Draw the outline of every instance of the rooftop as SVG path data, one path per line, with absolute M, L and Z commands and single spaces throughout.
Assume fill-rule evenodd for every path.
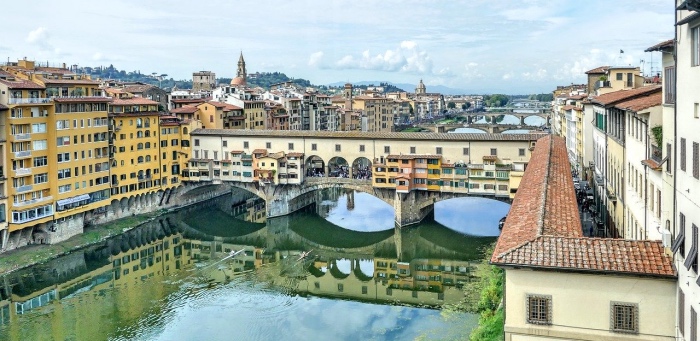
M 637 241 L 607 238 L 588 238 L 583 236 L 570 169 L 565 142 L 561 137 L 546 136 L 538 141 L 511 207 L 491 259 L 492 264 L 504 266 L 513 266 L 564 271 L 620 274 L 644 276 L 676 277 L 672 264 L 672 258 L 666 254 L 660 241 Z
M 619 109 L 631 111 L 636 112 L 656 106 L 660 106 L 662 103 L 662 93 L 659 88 L 659 91 L 651 94 L 647 96 L 635 98 L 621 102 L 614 106 Z
M 113 105 L 157 105 L 160 103 L 146 98 L 138 97 L 132 97 L 134 98 L 122 99 L 115 98 L 112 104 Z
M 605 106 L 617 105 L 621 102 L 638 97 L 643 96 L 647 96 L 652 94 L 656 92 L 661 92 L 661 85 L 654 85 L 652 86 L 647 86 L 633 89 L 625 90 L 621 90 L 608 93 L 592 98 L 591 101 L 598 104 Z
M 646 49 L 645 52 L 661 51 L 675 47 L 674 46 L 674 39 L 670 39 L 663 42 L 657 44 Z

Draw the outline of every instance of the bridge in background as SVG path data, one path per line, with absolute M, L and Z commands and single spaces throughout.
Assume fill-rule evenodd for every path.
M 535 131 L 539 129 L 539 126 L 522 125 L 504 124 L 476 124 L 454 123 L 449 124 L 420 124 L 418 127 L 437 133 L 448 133 L 460 128 L 472 128 L 484 131 L 485 133 L 498 134 L 511 130 L 524 130 Z

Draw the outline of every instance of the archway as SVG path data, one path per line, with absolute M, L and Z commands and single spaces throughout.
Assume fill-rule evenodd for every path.
M 328 167 L 328 177 L 346 178 L 350 178 L 350 171 L 348 163 L 343 157 L 334 157 L 329 160 Z
M 306 175 L 308 177 L 320 177 L 325 176 L 325 163 L 321 157 L 314 155 L 312 155 L 307 158 L 305 163 Z
M 359 157 L 353 161 L 352 168 L 352 176 L 354 179 L 371 180 L 372 176 L 372 165 L 371 161 L 367 158 L 363 157 Z

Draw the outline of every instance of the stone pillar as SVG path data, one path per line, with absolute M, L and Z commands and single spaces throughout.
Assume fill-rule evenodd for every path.
M 346 191 L 347 197 L 347 210 L 350 211 L 354 209 L 355 208 L 354 195 L 354 190 L 348 190 L 350 191 Z
M 520 116 L 520 125 L 525 125 L 525 116 Z
M 420 199 L 420 191 L 412 191 L 408 193 L 396 193 L 394 198 L 395 220 L 395 225 L 398 227 L 404 227 L 421 222 L 426 216 L 432 212 L 433 207 L 432 199 L 426 199 L 431 201 L 429 202 Z
M 0 251 L 4 251 L 6 249 L 8 241 L 8 238 L 9 234 L 7 229 L 2 229 L 4 230 L 0 230 Z

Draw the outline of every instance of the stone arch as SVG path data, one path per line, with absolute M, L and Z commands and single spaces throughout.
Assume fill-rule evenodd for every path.
M 117 214 L 119 211 L 119 202 L 117 199 L 113 199 L 110 204 L 110 208 L 113 214 Z
M 311 155 L 306 158 L 305 165 L 306 176 L 309 177 L 317 176 L 321 176 L 325 175 L 325 161 L 320 157 L 316 155 Z
M 135 201 L 136 199 L 133 195 L 128 198 L 128 206 L 126 207 L 134 207 Z
M 351 169 L 351 177 L 354 179 L 370 180 L 372 175 L 372 161 L 365 157 L 358 157 L 353 161 Z
M 129 206 L 129 202 L 128 198 L 124 197 L 125 198 L 120 199 L 119 204 L 122 212 L 123 212 L 127 210 Z
M 328 165 L 328 176 L 338 178 L 350 178 L 350 166 L 345 158 L 339 156 L 335 156 L 329 160 Z

